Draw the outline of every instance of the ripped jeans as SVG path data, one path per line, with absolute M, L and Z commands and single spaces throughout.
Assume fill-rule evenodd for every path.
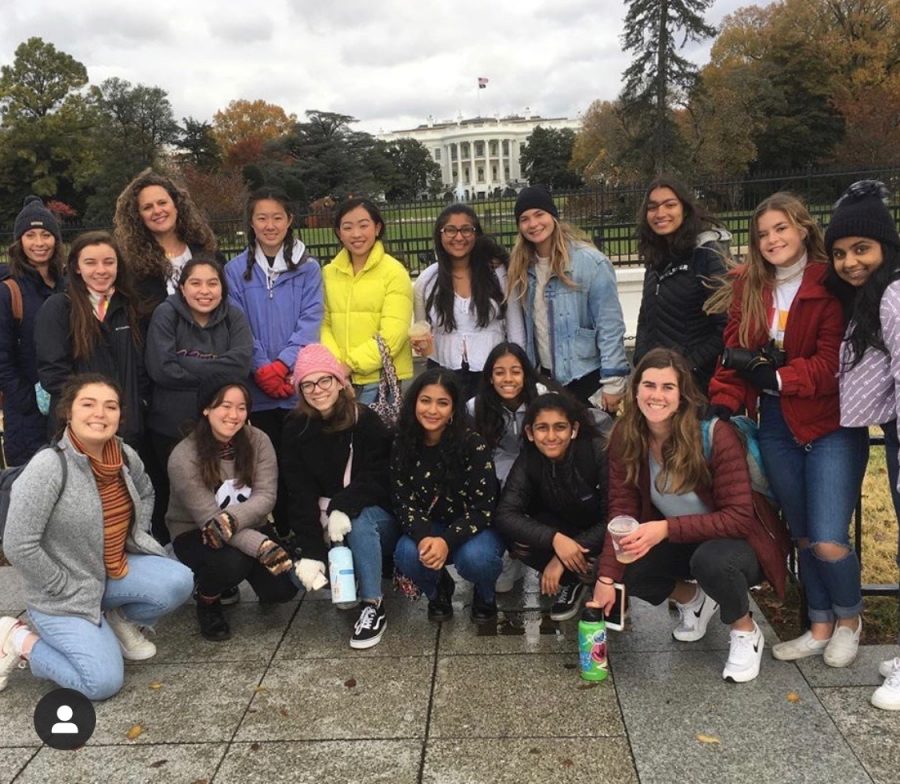
M 806 595 L 810 622 L 830 622 L 837 618 L 851 618 L 859 614 L 862 608 L 860 563 L 850 545 L 849 527 L 859 496 L 868 458 L 868 428 L 840 428 L 807 444 L 798 444 L 785 421 L 778 396 L 761 395 L 759 444 L 766 473 L 771 487 L 781 505 L 794 541 L 798 542 L 800 577 Z M 835 553 L 833 544 L 843 549 L 845 554 Z

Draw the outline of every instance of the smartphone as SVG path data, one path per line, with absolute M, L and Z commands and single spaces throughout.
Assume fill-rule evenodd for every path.
M 615 602 L 610 612 L 605 615 L 606 628 L 618 631 L 623 631 L 625 619 L 627 613 L 626 596 L 626 590 L 624 584 L 620 583 L 613 583 L 615 594 Z

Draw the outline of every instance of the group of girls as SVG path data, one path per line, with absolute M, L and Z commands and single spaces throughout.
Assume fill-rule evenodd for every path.
M 628 390 L 623 321 L 610 262 L 563 221 L 549 193 L 537 187 L 523 189 L 514 208 L 520 232 L 508 263 L 467 207 L 445 209 L 435 229 L 436 262 L 413 288 L 405 269 L 384 251 L 382 217 L 367 200 L 352 200 L 339 209 L 334 228 L 344 248 L 322 272 L 293 232 L 288 200 L 274 189 L 255 193 L 248 204 L 249 248 L 223 269 L 209 251 L 155 240 L 180 266 L 175 289 L 149 318 L 153 341 L 140 351 L 145 321 L 110 236 L 73 245 L 67 294 L 51 294 L 36 330 L 37 380 L 58 402 L 61 449 L 85 457 L 72 403 L 89 388 L 91 405 L 140 412 L 147 376 L 172 395 L 158 410 L 171 421 L 182 416 L 194 427 L 187 439 L 162 442 L 171 480 L 165 521 L 176 554 L 195 576 L 198 620 L 204 637 L 222 640 L 231 635 L 221 598 L 246 578 L 266 603 L 324 586 L 326 544 L 346 539 L 353 553 L 362 603 L 350 646 L 377 645 L 387 625 L 380 580 L 392 561 L 405 590 L 426 595 L 431 620 L 450 618 L 455 584 L 446 566 L 474 584 L 471 618 L 481 624 L 496 617 L 496 584 L 506 550 L 539 571 L 542 592 L 554 595 L 553 619 L 574 617 L 586 582 L 597 576 L 592 601 L 609 609 L 616 579 L 653 604 L 673 598 L 681 616 L 673 636 L 687 642 L 701 639 L 717 608 L 732 634 L 723 677 L 739 683 L 757 678 L 765 642 L 749 610 L 748 588 L 766 578 L 782 593 L 788 544 L 752 489 L 742 443 L 728 419 L 744 409 L 758 418 L 763 463 L 796 545 L 812 628 L 799 638 L 775 645 L 773 656 L 789 660 L 821 653 L 829 666 L 848 666 L 856 656 L 862 624 L 859 565 L 846 533 L 866 466 L 869 424 L 884 425 L 894 487 L 897 470 L 893 287 L 900 245 L 891 215 L 870 187 L 853 188 L 837 206 L 825 239 L 801 202 L 788 194 L 772 195 L 752 215 L 747 262 L 727 273 L 720 244 L 729 238 L 675 180 L 658 179 L 647 188 L 639 219 L 639 245 L 648 267 L 638 331 L 636 368 Z M 382 374 L 380 335 L 402 379 L 412 374 L 409 335 L 414 302 L 432 332 L 414 346 L 431 365 L 407 389 L 394 437 L 370 409 Z M 102 607 L 125 656 L 151 655 L 138 626 L 173 606 L 169 595 L 152 611 L 98 603 L 83 617 L 96 625 Z M 99 422 L 85 417 L 87 431 L 105 434 L 94 469 L 102 501 L 101 477 L 145 475 L 133 450 L 115 460 L 109 412 Z M 3 621 L 0 662 L 37 655 L 54 636 Z M 133 194 L 148 233 L 180 209 L 166 187 L 151 185 Z M 634 561 L 626 567 L 616 561 L 605 521 L 625 513 L 642 524 L 620 544 Z M 872 698 L 877 706 L 900 710 L 900 658 L 881 665 L 886 681 Z M 69 360 L 70 371 L 99 370 L 122 383 L 92 381 L 64 394 L 52 371 Z M 51 260 L 58 241 L 42 239 L 45 270 L 19 245 L 46 290 L 60 278 Z M 608 446 L 583 404 L 615 410 L 625 405 Z M 71 329 L 50 346 L 55 362 L 44 365 L 41 331 L 68 318 Z M 745 348 L 753 362 L 715 364 L 722 349 Z M 29 607 L 41 613 L 43 591 L 60 590 L 45 579 Z M 140 444 L 140 414 L 121 435 Z M 35 556 L 23 546 L 13 537 L 11 561 Z M 108 560 L 98 597 L 118 578 Z M 34 463 L 47 471 L 60 462 L 47 451 Z M 130 520 L 145 519 L 146 493 L 130 494 L 143 507 Z M 89 511 L 109 527 L 105 503 Z M 39 532 L 57 512 L 33 522 Z

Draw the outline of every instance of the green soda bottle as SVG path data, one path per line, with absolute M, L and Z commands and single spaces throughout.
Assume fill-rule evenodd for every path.
M 606 626 L 603 613 L 600 608 L 584 607 L 578 626 L 578 634 L 581 678 L 587 681 L 603 681 L 608 677 L 607 644 Z

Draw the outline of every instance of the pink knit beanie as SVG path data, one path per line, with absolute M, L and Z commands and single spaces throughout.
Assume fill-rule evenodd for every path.
M 305 377 L 312 373 L 319 372 L 328 373 L 334 376 L 342 386 L 347 386 L 349 382 L 349 376 L 346 367 L 335 358 L 328 348 L 319 343 L 305 345 L 298 353 L 293 372 L 293 384 L 298 387 Z

